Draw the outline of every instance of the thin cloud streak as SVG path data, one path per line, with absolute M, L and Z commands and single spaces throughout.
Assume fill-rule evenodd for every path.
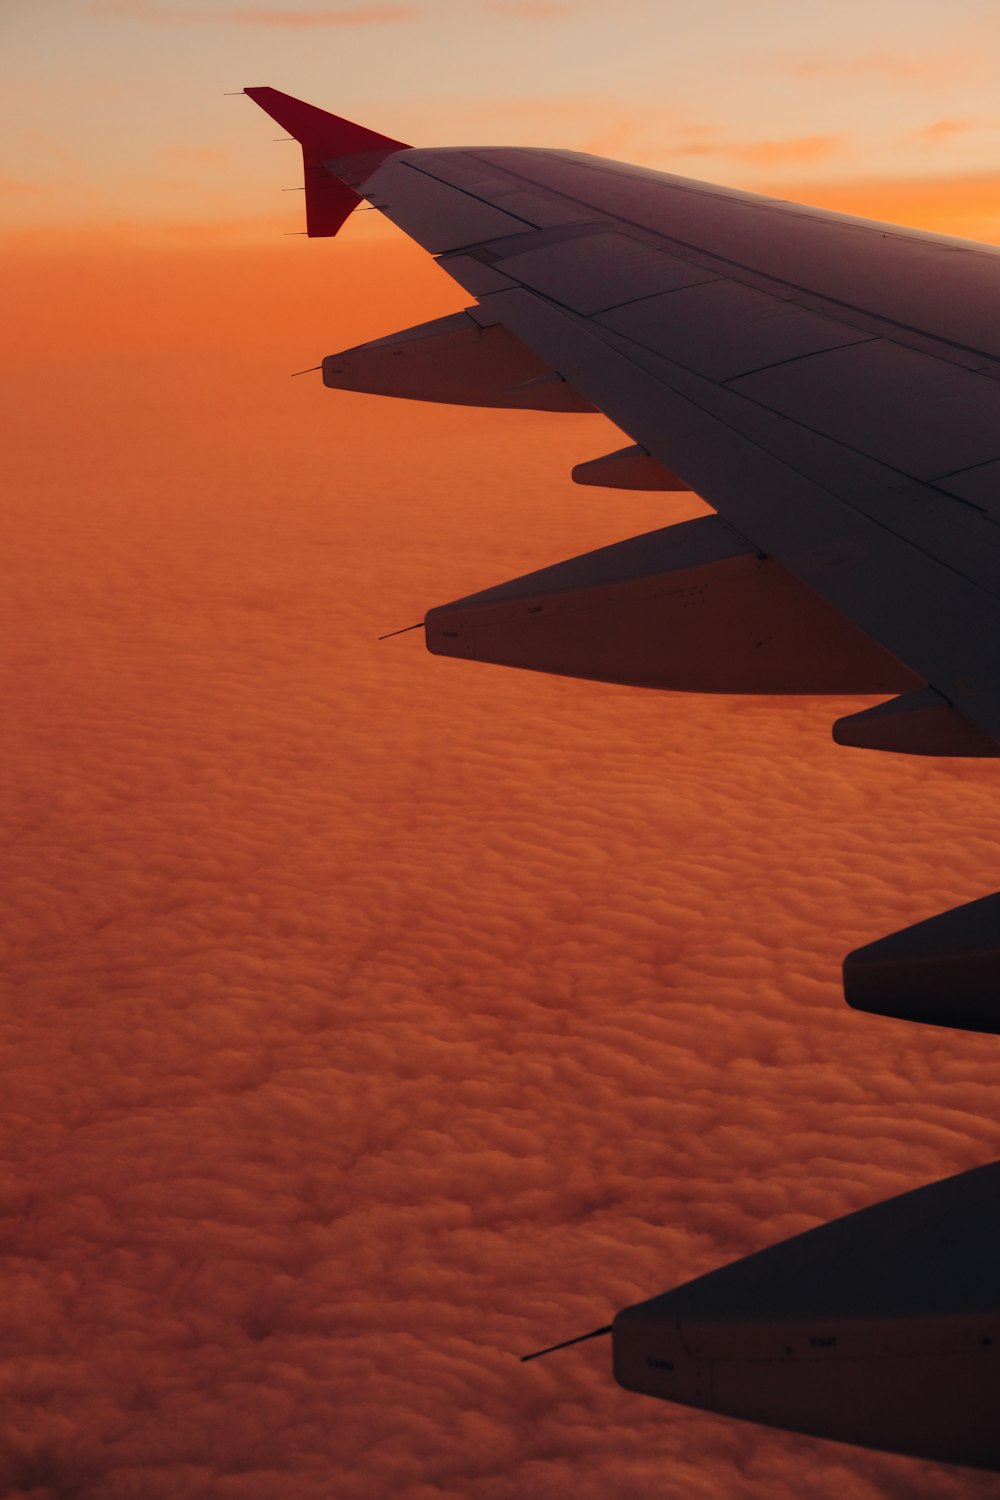
M 880 221 L 886 221 L 983 242 L 1000 243 L 1000 171 L 983 173 L 915 175 L 911 177 L 840 177 L 819 181 L 783 179 L 780 183 L 757 182 L 757 191 L 780 191 L 780 195 L 798 201 Z
M 537 21 L 564 20 L 575 14 L 578 6 L 568 3 L 559 3 L 555 0 L 550 3 L 546 0 L 495 0 L 490 8 L 498 14 L 522 20 Z
M 163 24 L 176 23 L 298 29 L 389 25 L 417 20 L 423 13 L 419 8 L 389 4 L 358 5 L 340 9 L 326 8 L 319 10 L 259 10 L 242 7 L 229 7 L 218 10 L 185 6 L 166 7 L 138 0 L 100 0 L 89 7 L 90 14 L 120 16 L 124 18 Z
M 942 119 L 928 125 L 918 132 L 918 138 L 923 144 L 936 145 L 949 142 L 956 136 L 969 133 L 981 127 L 982 122 L 974 119 Z
M 727 140 L 681 144 L 673 148 L 677 154 L 692 156 L 718 156 L 757 166 L 768 166 L 790 164 L 806 164 L 828 159 L 845 151 L 848 138 L 837 134 L 828 134 L 773 140 L 742 142 Z
M 982 53 L 971 47 L 925 53 L 877 51 L 861 54 L 793 54 L 769 60 L 766 65 L 769 71 L 775 68 L 791 76 L 808 79 L 829 77 L 868 78 L 883 82 L 911 85 L 939 84 L 943 79 L 967 76 L 983 65 Z

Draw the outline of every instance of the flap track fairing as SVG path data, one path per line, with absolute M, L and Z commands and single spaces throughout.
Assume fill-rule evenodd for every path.
M 1000 892 L 965 904 L 891 934 L 848 954 L 843 965 L 845 998 L 853 1008 L 880 1015 L 966 1030 L 1000 1034 Z
M 555 411 L 593 412 L 593 406 L 500 323 L 483 324 L 466 312 L 458 312 L 326 357 L 322 362 L 323 381 L 327 387 L 416 400 L 463 405 Z
M 991 1469 L 1000 1469 L 1000 1303 L 995 1268 L 995 1245 L 1000 1226 L 1000 1164 L 992 1164 L 899 1196 L 794 1237 L 619 1313 L 611 1327 L 615 1378 L 628 1390 L 784 1429 L 911 1455 Z
M 841 745 L 915 755 L 985 758 L 1000 756 L 1000 744 L 970 720 L 931 687 L 925 687 L 836 721 L 832 731 L 834 740 Z
M 659 689 L 728 693 L 858 693 L 907 689 L 917 681 L 907 669 L 779 564 L 759 556 L 717 517 L 688 521 L 606 547 L 434 609 L 426 615 L 426 642 L 430 652 L 587 679 Z
M 581 485 L 630 490 L 683 492 L 691 489 L 685 481 L 668 469 L 639 445 L 632 445 L 575 466 L 572 471 L 572 480 Z

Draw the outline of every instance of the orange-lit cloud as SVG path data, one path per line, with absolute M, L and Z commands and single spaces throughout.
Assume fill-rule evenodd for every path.
M 759 191 L 780 190 L 781 196 L 868 218 L 889 221 L 956 236 L 1000 243 L 1000 172 L 985 172 L 965 175 L 916 176 L 909 178 L 866 178 L 788 181 L 784 178 L 780 184 L 757 183 Z
M 573 3 L 559 3 L 559 0 L 493 0 L 491 7 L 497 13 L 519 19 L 544 21 L 565 19 L 574 14 L 577 8 Z
M 951 79 L 971 76 L 984 66 L 985 60 L 981 50 L 965 46 L 934 51 L 874 51 L 854 54 L 829 52 L 785 55 L 767 64 L 793 76 L 802 78 L 841 77 L 857 79 L 864 78 L 890 84 L 923 86 Z
M 365 4 L 313 9 L 261 9 L 225 6 L 217 9 L 183 5 L 162 5 L 150 0 L 96 0 L 89 8 L 91 13 L 121 16 L 126 18 L 164 23 L 185 23 L 292 28 L 349 27 L 392 24 L 413 20 L 421 14 L 419 8 L 393 4 Z
M 931 144 L 937 144 L 951 139 L 957 135 L 969 132 L 977 127 L 977 121 L 962 119 L 942 119 L 925 126 L 920 133 L 920 138 L 925 142 Z
M 848 1013 L 836 977 L 847 947 L 996 885 L 996 768 L 853 753 L 832 745 L 828 725 L 850 702 L 685 698 L 570 682 L 427 657 L 416 634 L 378 645 L 375 636 L 449 597 L 689 512 L 693 502 L 574 489 L 569 466 L 622 441 L 602 419 L 430 408 L 333 393 L 286 373 L 333 349 L 461 306 L 463 294 L 411 246 L 357 244 L 334 242 L 151 251 L 78 238 L 0 265 L 21 288 L 0 383 L 9 421 L 0 668 L 10 719 L 0 765 L 6 803 L 3 1212 L 4 1494 L 88 1500 L 385 1500 L 564 1500 L 652 1494 L 671 1500 L 990 1500 L 995 1480 L 703 1417 L 618 1391 L 601 1343 L 523 1368 L 514 1355 L 602 1322 L 614 1309 L 830 1216 L 995 1155 L 995 1049 L 986 1041 Z
M 672 150 L 677 154 L 695 156 L 723 156 L 754 166 L 790 165 L 806 164 L 831 158 L 843 152 L 848 140 L 844 135 L 829 134 L 787 138 L 783 140 L 737 141 L 720 139 L 677 144 Z

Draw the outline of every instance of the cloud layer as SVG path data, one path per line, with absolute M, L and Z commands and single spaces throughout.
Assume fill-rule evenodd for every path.
M 424 408 L 332 393 L 285 373 L 333 349 L 460 306 L 460 296 L 409 251 L 354 252 L 291 240 L 267 256 L 214 251 L 52 260 L 28 280 L 22 358 L 3 377 L 18 436 L 7 536 L 15 564 L 4 607 L 7 820 L 2 1225 L 3 1420 L 0 1492 L 33 1500 L 383 1500 L 565 1500 L 647 1495 L 698 1500 L 987 1500 L 1000 1494 L 996 1479 L 795 1439 L 647 1402 L 615 1388 L 601 1342 L 522 1368 L 514 1355 L 594 1326 L 620 1307 L 824 1219 L 996 1155 L 994 1039 L 925 1031 L 848 1012 L 839 995 L 837 964 L 848 947 L 996 886 L 996 770 L 839 751 L 828 731 L 846 701 L 682 698 L 549 679 L 427 657 L 416 634 L 378 645 L 374 637 L 448 598 L 690 511 L 687 502 L 576 490 L 568 468 L 619 440 L 601 419 Z

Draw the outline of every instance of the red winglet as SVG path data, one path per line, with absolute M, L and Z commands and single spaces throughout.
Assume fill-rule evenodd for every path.
M 377 133 L 269 87 L 249 87 L 243 91 L 302 145 L 306 197 L 307 233 L 311 236 L 335 235 L 360 200 L 352 185 L 363 181 L 385 158 L 409 147 L 403 143 Z

